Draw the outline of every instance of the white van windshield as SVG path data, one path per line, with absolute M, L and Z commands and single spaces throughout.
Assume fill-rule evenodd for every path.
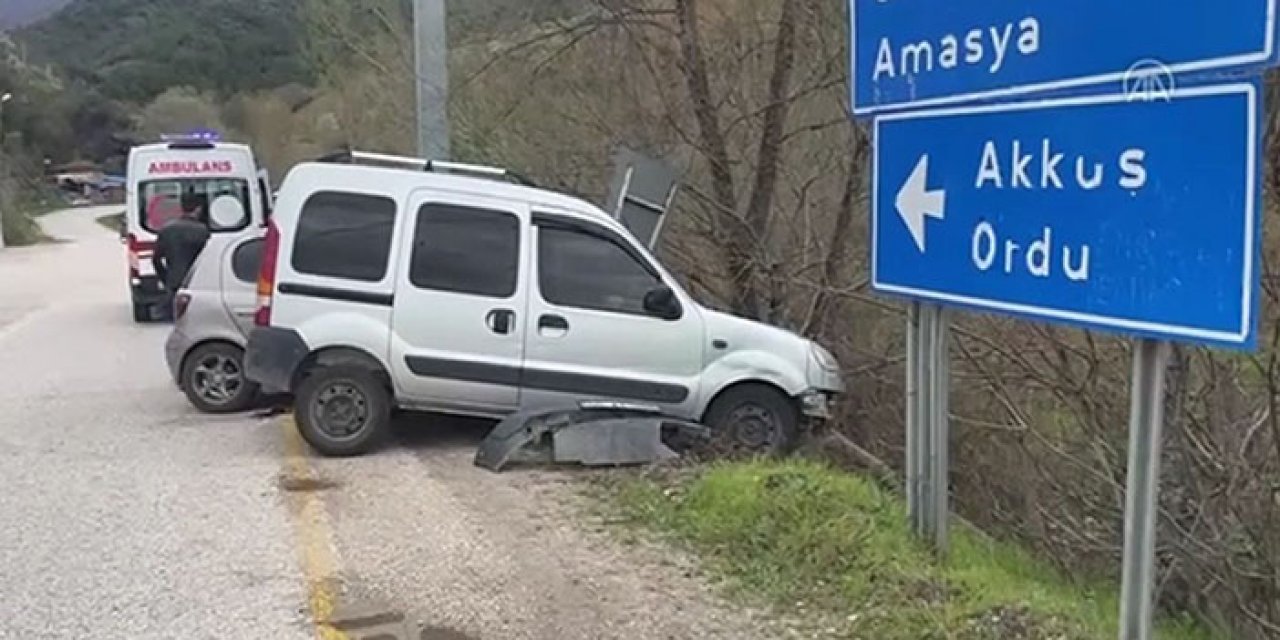
M 212 232 L 238 231 L 247 227 L 250 221 L 250 187 L 246 180 L 235 178 L 200 178 L 196 179 L 168 179 L 145 182 L 139 185 L 140 209 L 137 213 L 142 228 L 152 233 L 157 233 L 170 221 L 182 215 L 182 194 L 190 193 L 201 197 L 201 209 L 198 214 L 198 219 L 205 223 Z M 218 225 L 209 219 L 209 204 L 219 197 L 226 195 L 233 196 L 240 200 L 245 211 L 244 218 L 231 225 Z

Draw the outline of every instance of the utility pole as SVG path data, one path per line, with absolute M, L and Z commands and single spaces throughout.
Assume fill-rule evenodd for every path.
M 5 91 L 0 97 L 0 156 L 3 156 L 5 142 L 4 123 L 3 113 L 5 104 L 12 100 L 13 94 Z M 7 173 L 0 167 L 0 189 L 4 188 L 4 182 L 7 181 Z M 2 227 L 0 230 L 0 249 L 5 248 L 5 244 Z M 4 215 L 0 210 L 0 218 Z M 0 208 L 4 204 L 0 203 Z
M 3 113 L 4 115 L 4 108 L 7 103 L 13 99 L 13 93 L 6 92 L 0 95 L 0 147 L 2 147 L 5 141 L 4 124 Z
M 414 0 L 415 45 L 416 53 L 418 148 L 419 154 L 426 159 L 451 160 L 450 129 L 448 116 L 449 88 L 448 61 L 448 45 L 446 21 L 446 0 Z

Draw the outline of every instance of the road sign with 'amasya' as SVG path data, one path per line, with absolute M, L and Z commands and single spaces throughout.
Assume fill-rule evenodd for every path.
M 863 115 L 885 110 L 931 106 L 1112 83 L 1117 87 L 1131 75 L 1157 69 L 1172 74 L 1200 73 L 1215 70 L 1262 68 L 1275 58 L 1276 0 L 1059 0 L 1032 2 L 1025 0 L 984 0 L 978 3 L 949 0 L 851 0 L 853 93 L 854 114 Z
M 1255 341 L 1255 313 L 1259 243 L 1258 212 L 1259 89 L 1254 83 L 1183 89 L 1169 101 L 1135 102 L 1119 95 L 940 110 L 882 116 L 876 120 L 873 237 L 873 283 L 877 290 L 928 300 L 1151 337 L 1251 348 Z

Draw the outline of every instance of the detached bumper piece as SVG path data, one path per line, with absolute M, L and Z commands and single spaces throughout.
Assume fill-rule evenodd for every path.
M 572 409 L 516 413 L 500 422 L 482 442 L 475 459 L 475 465 L 497 472 L 512 463 L 545 464 L 577 464 L 585 466 L 615 466 L 645 464 L 676 458 L 683 452 L 703 445 L 710 440 L 710 431 L 702 425 L 664 415 L 657 407 L 603 402 L 589 402 Z

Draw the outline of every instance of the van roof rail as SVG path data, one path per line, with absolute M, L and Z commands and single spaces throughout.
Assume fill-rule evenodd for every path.
M 495 179 L 504 179 L 523 186 L 538 187 L 536 183 L 519 174 L 504 168 L 395 155 L 351 150 L 346 150 L 322 156 L 316 161 L 324 163 L 336 163 L 386 165 L 434 173 L 448 173 Z

